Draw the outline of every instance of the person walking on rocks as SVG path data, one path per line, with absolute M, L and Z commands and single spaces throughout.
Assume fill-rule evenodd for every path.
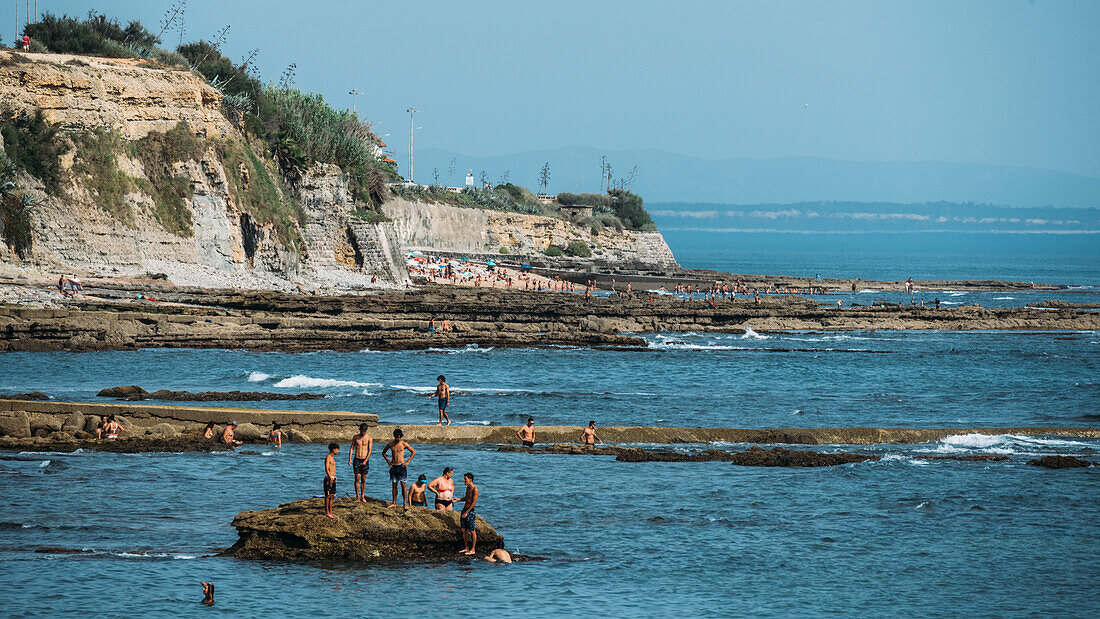
M 468 472 L 463 475 L 466 488 L 465 497 L 455 500 L 464 502 L 465 506 L 460 514 L 460 524 L 465 548 L 459 553 L 466 555 L 475 555 L 477 538 L 476 529 L 476 507 L 479 496 L 479 489 L 473 484 L 474 478 L 472 473 Z
M 438 375 L 437 380 L 438 384 L 435 392 L 426 395 L 429 399 L 438 397 L 439 419 L 437 425 L 442 426 L 445 419 L 447 426 L 452 425 L 446 410 L 449 404 L 450 390 L 449 385 L 446 383 L 444 375 Z
M 339 446 L 335 443 L 330 443 L 328 447 L 329 451 L 324 461 L 325 475 L 323 482 L 324 502 L 325 515 L 330 518 L 337 518 L 332 509 L 336 490 L 336 483 L 337 479 L 336 472 L 335 457 L 339 450 Z
M 407 490 L 406 486 L 407 472 L 407 466 L 415 456 L 415 449 L 403 440 L 403 431 L 399 428 L 393 431 L 394 440 L 388 443 L 382 451 L 382 456 L 390 466 L 389 473 L 392 489 L 392 501 L 389 507 L 396 507 L 396 502 L 398 490 L 398 486 L 400 482 L 403 507 L 407 507 Z M 406 449 L 410 452 L 407 461 L 405 457 Z
M 529 448 L 535 446 L 535 433 L 533 428 L 534 424 L 534 419 L 529 417 L 526 424 L 519 429 L 516 433 L 521 441 L 522 445 Z
M 349 465 L 353 469 L 355 494 L 357 502 L 365 502 L 365 495 L 366 477 L 369 471 L 369 461 L 373 448 L 373 439 L 367 432 L 370 426 L 366 423 L 361 423 L 359 427 L 359 434 L 353 437 L 349 449 Z
M 596 434 L 595 421 L 590 421 L 587 428 L 582 431 L 581 440 L 582 444 L 586 446 L 594 446 L 597 442 L 602 445 L 603 441 Z

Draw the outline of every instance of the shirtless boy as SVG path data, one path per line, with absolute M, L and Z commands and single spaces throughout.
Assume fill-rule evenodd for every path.
M 474 477 L 472 473 L 468 472 L 463 475 L 466 488 L 465 497 L 455 500 L 464 502 L 465 506 L 460 514 L 460 524 L 465 548 L 459 553 L 466 555 L 475 555 L 477 538 L 476 527 L 476 507 L 480 490 L 473 483 Z
M 426 476 L 422 474 L 418 478 L 413 484 L 409 486 L 407 501 L 410 506 L 426 507 L 426 492 L 427 488 L 426 481 Z
M 394 440 L 386 444 L 382 452 L 383 457 L 389 465 L 389 474 L 392 487 L 392 501 L 389 507 L 396 507 L 398 482 L 401 486 L 401 494 L 403 501 L 403 506 L 407 508 L 407 491 L 406 487 L 407 471 L 407 464 L 411 462 L 416 453 L 414 449 L 408 443 L 403 440 L 403 431 L 398 428 L 393 431 Z M 406 449 L 410 452 L 408 460 L 404 459 Z
M 595 421 L 590 421 L 587 428 L 582 431 L 581 440 L 582 444 L 588 446 L 594 446 L 596 442 L 603 445 L 603 441 L 596 435 L 595 426 Z
M 238 424 L 234 421 L 231 421 L 224 430 L 222 436 L 222 442 L 234 448 L 242 444 L 242 442 L 235 439 L 234 431 Z
M 359 425 L 359 434 L 352 438 L 349 450 L 349 466 L 353 468 L 356 502 L 365 502 L 365 496 L 366 475 L 369 471 L 369 459 L 372 453 L 373 445 L 373 439 L 367 432 L 369 428 L 369 424 L 363 423 Z
M 535 435 L 533 427 L 534 423 L 534 418 L 529 417 L 526 424 L 517 431 L 517 435 L 525 447 L 534 447 L 535 443 Z
M 434 398 L 438 398 L 439 415 L 440 415 L 438 425 L 443 425 L 443 421 L 446 420 L 447 425 L 452 425 L 446 410 L 449 403 L 450 391 L 449 386 L 445 381 L 445 375 L 439 375 L 437 378 L 438 383 L 437 388 L 434 393 L 426 395 L 429 399 Z
M 328 445 L 329 452 L 324 461 L 325 475 L 323 483 L 325 515 L 331 518 L 337 518 L 332 510 L 336 488 L 336 474 L 335 455 L 339 452 L 339 447 L 335 442 Z
M 493 550 L 489 555 L 482 558 L 486 561 L 492 563 L 504 563 L 511 564 L 513 561 L 509 552 L 501 548 Z
M 434 502 L 434 507 L 436 510 L 449 511 L 453 511 L 453 492 L 454 488 L 453 475 L 453 468 L 447 467 L 443 470 L 442 475 L 428 484 L 428 489 L 436 495 Z

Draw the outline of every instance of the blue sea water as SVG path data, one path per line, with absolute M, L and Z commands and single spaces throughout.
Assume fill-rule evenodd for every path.
M 456 423 L 513 425 L 533 414 L 540 424 L 573 424 L 762 427 L 910 426 L 959 428 L 957 435 L 919 445 L 817 446 L 812 449 L 876 453 L 882 461 L 812 469 L 760 469 L 717 463 L 620 463 L 606 457 L 500 453 L 490 446 L 420 446 L 409 474 L 434 474 L 446 466 L 477 473 L 482 496 L 478 511 L 504 535 L 509 549 L 549 560 L 502 567 L 485 563 L 387 566 L 259 562 L 211 557 L 237 538 L 229 523 L 235 513 L 320 494 L 322 446 L 249 447 L 231 454 L 0 453 L 0 605 L 4 616 L 218 614 L 269 616 L 407 614 L 473 616 L 818 616 L 1096 616 L 1095 583 L 1100 581 L 1100 467 L 1055 471 L 1025 465 L 1038 455 L 1067 454 L 1100 461 L 1100 440 L 968 433 L 967 426 L 1100 426 L 1100 334 L 1093 332 L 876 332 L 842 333 L 648 334 L 648 350 L 490 349 L 297 354 L 178 350 L 89 353 L 0 353 L 0 393 L 40 390 L 60 399 L 94 399 L 99 388 L 136 383 L 149 389 L 309 391 L 329 395 L 324 400 L 264 403 L 271 407 L 370 411 L 393 423 L 434 423 L 435 403 L 424 398 L 441 372 L 455 388 L 451 408 Z M 991 270 L 986 276 L 1091 286 L 1098 282 L 1094 256 L 1049 248 L 1039 262 L 1006 258 L 993 270 L 939 257 L 921 274 L 897 269 L 888 245 L 853 269 L 833 253 L 787 247 L 699 257 L 700 265 L 735 271 L 874 277 L 948 279 Z M 1006 454 L 1009 462 L 966 462 L 928 459 L 931 455 Z M 217 583 L 217 605 L 202 607 L 199 579 Z M 379 472 L 371 473 L 369 494 L 387 497 L 389 485 Z M 76 554 L 34 553 L 45 545 L 87 550 Z M 989 303 L 992 297 L 952 297 L 950 291 L 940 299 Z M 351 492 L 345 475 L 339 493 Z M 880 298 L 865 291 L 852 298 Z

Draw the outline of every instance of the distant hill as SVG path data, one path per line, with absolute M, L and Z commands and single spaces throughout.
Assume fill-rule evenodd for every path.
M 627 178 L 635 164 L 638 172 L 632 188 L 648 202 L 706 202 L 731 204 L 830 201 L 911 203 L 916 202 L 968 202 L 1020 206 L 1100 207 L 1100 179 L 1062 172 L 1020 167 L 932 162 L 866 162 L 803 158 L 707 160 L 655 150 L 607 151 L 577 147 L 489 157 L 470 156 L 434 149 L 416 151 L 417 181 L 431 183 L 433 168 L 438 169 L 441 183 L 446 183 L 449 164 L 455 158 L 455 171 L 450 184 L 461 185 L 467 169 L 472 169 L 476 179 L 484 169 L 490 181 L 496 183 L 507 170 L 510 181 L 537 189 L 537 175 L 544 162 L 551 163 L 550 191 L 596 191 L 600 185 L 600 159 L 606 154 L 615 178 Z

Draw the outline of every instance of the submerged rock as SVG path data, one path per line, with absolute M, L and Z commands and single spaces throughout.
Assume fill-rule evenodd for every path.
M 12 400 L 35 401 L 43 401 L 51 399 L 48 395 L 41 392 L 30 392 L 28 393 L 21 393 L 6 395 L 0 395 L 0 400 Z
M 1027 464 L 1030 465 L 1056 469 L 1069 468 L 1083 468 L 1093 466 L 1093 462 L 1070 456 L 1051 455 L 1053 456 L 1046 456 L 1028 461 Z
M 101 390 L 96 396 L 103 397 L 111 397 L 131 401 L 150 400 L 173 401 L 270 401 L 293 400 L 310 400 L 326 398 L 325 394 L 301 393 L 295 394 L 264 392 L 243 392 L 238 390 L 226 392 L 208 391 L 201 392 L 175 391 L 161 389 L 151 393 L 136 385 L 115 387 Z
M 287 503 L 273 509 L 240 512 L 231 523 L 238 529 L 239 540 L 222 555 L 251 559 L 304 560 L 327 559 L 378 562 L 432 561 L 466 559 L 460 552 L 463 548 L 458 511 L 441 511 L 417 507 L 407 509 L 386 507 L 387 502 L 371 498 L 365 503 L 358 503 L 352 498 L 336 498 L 334 505 L 335 520 L 325 516 L 321 497 Z M 477 545 L 479 557 L 503 546 L 503 538 L 478 515 L 477 519 Z
M 830 453 L 810 451 L 796 451 L 777 447 L 767 451 L 756 445 L 746 452 L 732 452 L 715 449 L 710 449 L 700 452 L 689 452 L 606 446 L 591 447 L 573 444 L 556 444 L 530 448 L 507 445 L 500 447 L 499 451 L 543 453 L 570 455 L 614 455 L 619 462 L 697 462 L 720 461 L 742 466 L 805 467 L 830 466 L 858 462 L 879 460 L 879 456 L 853 453 Z

